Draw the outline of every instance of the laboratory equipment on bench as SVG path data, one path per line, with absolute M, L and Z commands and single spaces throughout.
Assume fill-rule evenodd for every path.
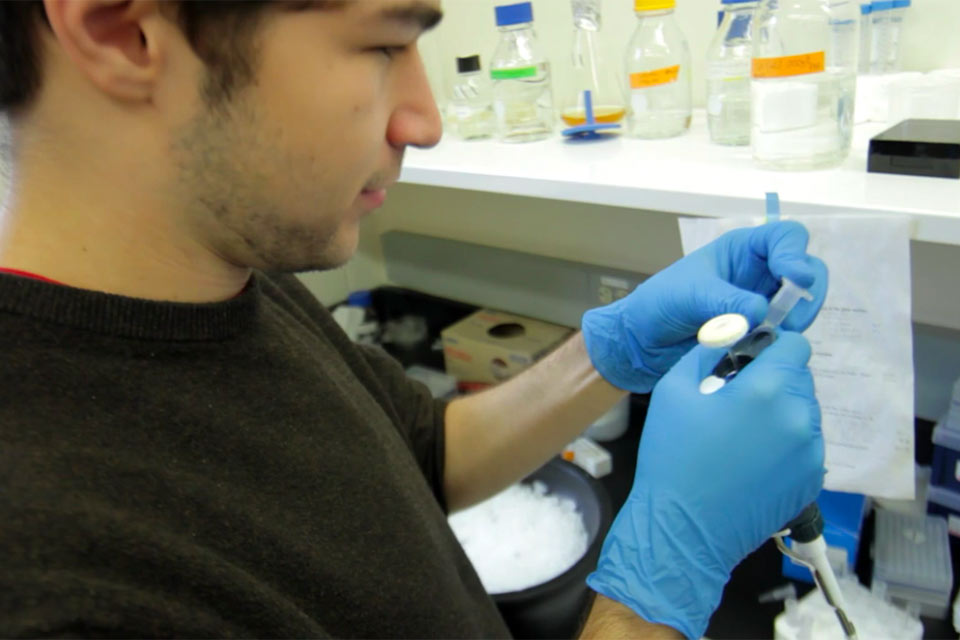
M 867 171 L 873 172 L 960 179 L 960 120 L 932 119 L 908 119 L 873 137 L 869 144 Z
M 588 437 L 580 437 L 565 446 L 561 453 L 563 459 L 577 465 L 595 478 L 600 478 L 610 474 L 613 470 L 612 456 L 607 450 Z
M 584 139 L 599 139 L 612 133 L 617 133 L 620 129 L 620 125 L 615 123 L 610 123 L 598 122 L 596 118 L 593 106 L 593 102 L 590 90 L 584 90 L 583 102 L 585 114 L 585 118 L 582 123 L 563 130 L 562 135 L 573 138 Z
M 625 103 L 615 69 L 606 64 L 600 45 L 601 15 L 600 0 L 572 0 L 574 31 L 572 56 L 570 64 L 570 87 L 561 105 L 561 118 L 569 127 L 590 124 L 585 99 L 587 90 L 592 100 L 593 119 L 596 123 L 616 124 L 624 118 L 626 111 Z
M 489 78 L 482 73 L 479 54 L 456 58 L 457 75 L 454 82 L 448 107 L 448 125 L 457 136 L 465 140 L 488 138 L 493 134 L 495 122 L 492 103 L 492 91 Z
M 886 62 L 890 45 L 889 40 L 890 36 L 889 23 L 890 13 L 893 6 L 892 0 L 874 0 L 871 4 L 871 11 L 870 15 L 871 25 L 870 72 L 874 74 L 883 74 L 886 69 Z
M 490 75 L 493 82 L 493 102 L 496 118 L 498 139 L 505 142 L 529 142 L 544 139 L 553 131 L 554 113 L 549 63 L 540 48 L 533 27 L 533 11 L 530 1 L 516 4 L 497 6 L 495 12 L 500 38 L 490 64 Z
M 785 170 L 819 169 L 839 166 L 849 153 L 852 135 L 858 51 L 859 5 L 852 2 L 834 2 L 830 0 L 796 0 L 789 2 L 762 0 L 754 17 L 752 26 L 751 139 L 754 161 L 761 168 Z
M 747 332 L 748 322 L 741 314 L 725 314 L 714 318 L 703 325 L 698 333 L 698 342 L 709 348 L 726 348 L 727 352 L 701 383 L 700 390 L 704 394 L 716 393 L 776 339 L 776 330 L 788 314 L 801 299 L 812 300 L 811 294 L 788 279 L 783 277 L 781 287 L 770 301 L 767 316 L 753 331 Z M 812 503 L 773 537 L 782 553 L 811 570 L 815 582 L 834 611 L 846 637 L 855 638 L 856 632 L 845 612 L 844 599 L 827 556 L 827 547 L 823 537 L 824 522 L 816 503 Z M 788 535 L 793 541 L 792 549 L 783 541 Z
M 638 20 L 638 25 L 627 47 L 625 59 L 629 97 L 628 134 L 638 138 L 667 138 L 680 135 L 689 129 L 691 118 L 691 74 L 690 51 L 687 41 L 674 16 L 675 0 L 635 0 L 635 10 Z
M 860 584 L 854 576 L 848 576 L 838 581 L 851 617 L 864 638 L 878 638 L 902 640 L 922 640 L 924 628 L 921 621 L 900 608 L 882 599 Z M 800 599 L 786 597 L 784 602 L 785 610 L 775 618 L 773 640 L 841 640 L 843 636 L 832 609 L 819 590 L 814 589 Z
M 872 38 L 872 2 L 869 0 L 860 0 L 860 5 L 859 9 L 861 15 L 860 22 L 859 45 L 858 72 L 861 74 L 871 73 Z
M 871 29 L 870 72 L 876 74 L 890 73 L 898 71 L 900 66 L 900 41 L 901 31 L 906 12 L 912 4 L 911 0 L 874 0 L 871 4 Z
M 947 519 L 941 516 L 919 515 L 898 513 L 877 508 L 876 515 L 873 554 L 872 592 L 904 608 L 909 613 L 943 620 L 950 611 L 953 576 Z
M 727 145 L 748 145 L 750 140 L 750 83 L 752 50 L 751 35 L 751 22 L 757 6 L 757 0 L 722 0 L 724 11 L 722 21 L 707 51 L 707 120 L 711 141 L 716 144 Z
M 884 69 L 885 73 L 892 73 L 900 70 L 900 66 L 901 34 L 906 11 L 912 4 L 911 0 L 893 0 L 887 23 L 889 34 L 887 41 L 887 54 Z

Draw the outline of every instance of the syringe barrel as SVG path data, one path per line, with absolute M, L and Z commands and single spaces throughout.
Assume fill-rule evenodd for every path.
M 767 314 L 762 324 L 777 328 L 793 308 L 802 299 L 812 300 L 812 296 L 807 290 L 800 287 L 791 281 L 789 278 L 783 277 L 781 287 L 770 301 Z

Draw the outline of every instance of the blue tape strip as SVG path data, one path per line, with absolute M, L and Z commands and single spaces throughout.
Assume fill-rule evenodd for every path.
M 780 204 L 778 192 L 766 192 L 766 221 L 771 222 L 780 221 Z

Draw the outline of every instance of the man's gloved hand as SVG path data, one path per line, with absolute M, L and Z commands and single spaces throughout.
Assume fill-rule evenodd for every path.
M 779 289 L 781 277 L 787 277 L 800 287 L 808 288 L 815 300 L 800 302 L 782 324 L 785 329 L 801 332 L 812 323 L 824 300 L 827 288 L 827 269 L 822 261 L 806 253 L 808 232 L 800 223 L 786 221 L 728 232 L 710 244 L 683 258 L 639 285 L 632 293 L 612 304 L 587 311 L 582 319 L 582 333 L 591 362 L 604 378 L 616 387 L 638 393 L 648 393 L 660 378 L 695 344 L 695 336 L 701 325 L 712 317 L 725 313 L 742 313 L 753 327 L 760 323 L 766 314 L 769 298 Z
M 698 347 L 684 357 L 655 387 L 641 440 L 633 489 L 606 537 L 596 570 L 586 581 L 596 591 L 626 605 L 647 621 L 671 626 L 691 638 L 701 638 L 734 566 L 815 500 L 823 482 L 824 445 L 820 427 L 820 413 L 808 364 L 810 346 L 801 335 L 783 331 L 779 338 L 725 386 L 709 396 L 698 392 L 704 348 Z

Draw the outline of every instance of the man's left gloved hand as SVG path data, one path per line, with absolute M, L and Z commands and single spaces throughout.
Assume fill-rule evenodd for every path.
M 801 301 L 783 322 L 783 329 L 801 332 L 812 323 L 826 296 L 828 280 L 826 264 L 806 252 L 809 236 L 806 228 L 797 222 L 785 221 L 728 232 L 710 244 L 683 258 L 642 283 L 631 294 L 612 304 L 587 311 L 582 319 L 582 333 L 591 362 L 604 378 L 616 387 L 638 393 L 648 393 L 660 378 L 696 343 L 695 336 L 701 325 L 714 316 L 726 313 L 739 313 L 746 316 L 752 327 L 760 323 L 767 312 L 768 300 L 780 287 L 780 279 L 785 276 L 799 286 L 807 288 L 814 297 L 812 301 Z

